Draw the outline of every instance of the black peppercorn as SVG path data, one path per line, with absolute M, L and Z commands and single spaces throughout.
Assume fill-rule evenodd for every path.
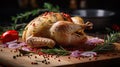
M 13 59 L 16 59 L 16 56 L 13 56 Z

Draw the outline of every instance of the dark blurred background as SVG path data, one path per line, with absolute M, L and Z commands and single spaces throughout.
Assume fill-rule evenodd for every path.
M 79 9 L 102 9 L 111 11 L 115 12 L 115 15 L 113 19 L 112 17 L 112 22 L 113 24 L 117 24 L 120 25 L 120 4 L 119 0 L 0 0 L 0 26 L 7 25 L 11 23 L 13 23 L 13 21 L 11 21 L 11 16 L 16 16 L 16 14 L 23 13 L 27 11 L 29 11 L 33 10 L 37 8 L 43 8 L 43 4 L 46 2 L 48 2 L 56 6 L 57 5 L 59 6 L 61 11 L 70 12 L 68 11 Z
M 47 2 L 48 2 L 54 5 L 58 5 L 61 9 L 61 10 L 66 11 L 78 9 L 103 9 L 112 11 L 116 13 L 115 17 L 114 18 L 114 23 L 115 23 L 119 24 L 120 22 L 120 18 L 119 20 L 120 16 L 120 12 L 119 5 L 120 4 L 119 0 L 0 0 L 0 24 L 3 23 L 8 24 L 6 23 L 11 23 L 11 16 L 15 16 L 16 14 L 21 13 L 23 12 L 32 10 L 38 8 L 42 8 L 44 3 Z

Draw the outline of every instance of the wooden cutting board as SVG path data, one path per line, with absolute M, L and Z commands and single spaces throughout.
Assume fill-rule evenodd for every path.
M 0 47 L 0 63 L 8 66 L 13 66 L 17 67 L 20 66 L 25 67 L 23 66 L 28 67 L 32 67 L 37 66 L 35 67 L 40 66 L 44 67 L 53 66 L 57 66 L 72 65 L 79 64 L 79 65 L 83 63 L 93 62 L 97 61 L 101 61 L 113 59 L 120 59 L 120 52 L 113 52 L 101 54 L 97 54 L 99 55 L 96 57 L 91 58 L 89 57 L 90 58 L 86 57 L 74 58 L 73 57 L 65 56 L 56 57 L 54 54 L 54 56 L 50 56 L 48 62 L 49 60 L 50 64 L 45 64 L 41 62 L 38 62 L 38 64 L 31 64 L 31 62 L 35 62 L 36 60 L 39 61 L 43 60 L 43 56 L 40 56 L 36 54 L 32 54 L 32 56 L 28 57 L 30 56 L 24 56 L 18 57 L 15 59 L 14 60 L 13 56 L 19 54 L 19 52 L 17 52 L 14 50 L 8 48 L 4 48 Z
M 39 66 L 44 67 L 48 67 L 59 66 L 63 66 L 67 67 L 65 66 L 73 67 L 83 65 L 81 66 L 87 65 L 89 66 L 91 64 L 95 66 L 96 64 L 98 67 L 101 66 L 103 64 L 105 65 L 103 61 L 117 60 L 120 59 L 120 52 L 113 52 L 98 54 L 98 56 L 96 57 L 91 57 L 93 58 L 89 57 L 84 57 L 76 58 L 68 56 L 59 56 L 59 57 L 55 55 L 49 55 L 49 59 L 46 60 L 49 62 L 50 62 L 50 64 L 46 64 L 41 62 L 36 62 L 39 64 L 31 64 L 31 63 L 36 61 L 40 61 L 44 60 L 43 56 L 40 56 L 36 54 L 32 54 L 31 56 L 24 56 L 18 57 L 14 59 L 13 56 L 20 54 L 18 53 L 20 52 L 12 49 L 0 47 L 0 64 L 4 65 L 5 66 L 12 67 L 10 66 L 15 67 L 41 67 Z

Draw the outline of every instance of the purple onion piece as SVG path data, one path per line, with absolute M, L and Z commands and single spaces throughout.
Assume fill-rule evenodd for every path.
M 70 56 L 74 57 L 78 57 L 82 56 L 87 57 L 93 57 L 97 55 L 97 53 L 95 52 L 90 51 L 82 52 L 77 50 L 70 53 L 72 54 Z
M 87 40 L 85 44 L 91 45 L 95 45 L 101 43 L 103 43 L 105 41 L 97 37 L 94 38 L 91 38 Z
M 8 45 L 8 49 L 9 48 L 15 49 L 20 47 L 21 46 L 16 43 L 12 43 Z
M 13 41 L 8 42 L 5 44 L 11 44 L 17 42 L 17 40 L 13 40 Z
M 22 46 L 28 45 L 24 42 L 22 42 L 20 43 L 18 44 Z
M 26 51 L 30 51 L 30 48 L 26 47 L 22 47 L 22 50 Z
M 80 54 L 80 56 L 91 57 L 93 57 L 97 55 L 97 53 L 96 52 L 88 51 L 86 52 L 84 52 Z
M 8 47 L 8 44 L 1 44 L 0 47 L 4 47 L 2 48 Z
M 75 57 L 79 57 L 81 52 L 78 50 L 76 50 L 70 53 L 72 54 L 69 56 Z

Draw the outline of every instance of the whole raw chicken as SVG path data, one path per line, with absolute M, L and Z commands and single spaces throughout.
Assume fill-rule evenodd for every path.
M 77 16 L 75 17 L 70 17 L 68 14 L 62 13 L 46 12 L 44 13 L 31 21 L 26 27 L 23 32 L 22 38 L 26 43 L 32 47 L 44 47 L 48 46 L 46 47 L 53 48 L 56 44 L 59 45 L 60 45 L 64 47 L 83 47 L 85 42 L 86 42 L 87 38 L 87 36 L 84 32 L 85 29 L 88 28 L 92 28 L 92 23 L 89 22 L 85 23 L 84 22 L 82 18 Z

